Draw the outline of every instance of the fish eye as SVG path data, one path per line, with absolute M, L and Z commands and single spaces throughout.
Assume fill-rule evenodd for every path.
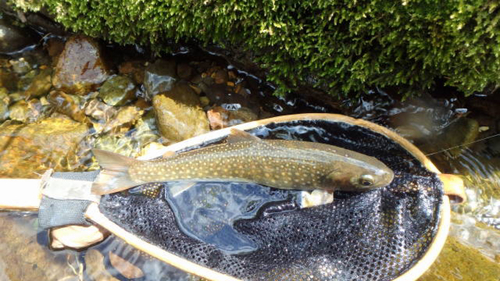
M 359 179 L 359 184 L 364 187 L 368 187 L 373 185 L 374 184 L 374 180 L 373 176 L 369 175 L 362 175 Z

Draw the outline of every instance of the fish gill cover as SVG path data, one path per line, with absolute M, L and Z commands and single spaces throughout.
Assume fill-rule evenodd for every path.
M 438 228 L 441 200 L 443 194 L 441 182 L 435 174 L 430 172 L 407 151 L 398 144 L 382 135 L 364 128 L 339 122 L 323 121 L 299 121 L 282 124 L 272 124 L 249 131 L 262 138 L 278 138 L 322 142 L 361 152 L 376 157 L 390 167 L 395 172 L 395 179 L 389 186 L 363 193 L 336 192 L 334 203 L 301 210 L 295 206 L 292 198 L 263 205 L 254 217 L 238 219 L 233 224 L 233 231 L 254 245 L 256 250 L 243 253 L 230 253 L 214 244 L 206 243 L 183 232 L 176 221 L 175 215 L 165 198 L 165 192 L 160 192 L 154 196 L 138 196 L 124 193 L 107 195 L 101 199 L 100 210 L 113 221 L 146 241 L 203 266 L 246 280 L 307 280 L 311 279 L 332 280 L 391 280 L 408 270 L 425 254 Z M 291 191 L 283 190 L 274 190 L 285 195 Z

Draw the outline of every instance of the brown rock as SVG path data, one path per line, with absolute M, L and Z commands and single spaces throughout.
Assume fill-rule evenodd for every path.
M 75 277 L 77 281 L 79 276 L 67 265 L 71 264 L 78 269 L 78 266 L 68 258 L 67 253 L 51 251 L 47 246 L 37 242 L 37 230 L 33 225 L 37 222 L 33 216 L 12 216 L 5 213 L 0 214 L 0 227 L 1 231 L 0 240 L 0 280 L 41 280 L 52 281 L 61 280 L 68 276 Z
M 38 97 L 47 94 L 52 86 L 52 77 L 51 79 L 52 70 L 48 68 L 41 70 L 39 74 L 36 76 L 34 78 L 27 90 L 26 90 L 24 94 L 26 98 L 33 97 Z
M 202 109 L 200 105 L 199 98 L 195 92 L 186 83 L 180 83 L 175 85 L 171 90 L 164 93 L 164 94 L 155 96 L 153 100 L 153 104 L 160 133 L 163 137 L 170 141 L 177 142 L 209 131 L 209 126 L 206 114 Z
M 52 91 L 47 97 L 48 102 L 53 105 L 57 112 L 68 116 L 72 118 L 73 120 L 84 123 L 88 121 L 84 113 L 80 108 L 74 101 L 70 96 L 61 91 Z
M 109 259 L 111 264 L 120 274 L 129 279 L 140 278 L 144 276 L 144 274 L 142 270 L 124 259 L 117 255 L 112 252 L 109 252 Z
M 177 66 L 177 73 L 180 78 L 185 80 L 189 80 L 191 77 L 192 73 L 192 69 L 189 65 L 185 63 L 182 63 Z
M 39 178 L 38 173 L 44 173 L 49 167 L 59 171 L 66 171 L 75 169 L 80 166 L 80 161 L 76 155 L 77 148 L 79 144 L 86 135 L 88 130 L 86 125 L 65 119 L 48 118 L 38 122 L 26 125 L 14 125 L 6 123 L 0 125 L 0 141 L 2 165 L 0 165 L 0 177 L 27 178 Z
M 219 106 L 217 106 L 207 112 L 207 114 L 210 124 L 211 129 L 214 130 L 232 126 L 243 123 L 249 122 L 257 119 L 258 118 L 257 114 L 256 114 L 246 107 L 242 107 L 237 110 L 227 110 Z
M 109 74 L 109 69 L 104 62 L 102 56 L 98 43 L 89 37 L 81 36 L 72 36 L 66 43 L 63 51 L 58 59 L 53 80 L 53 85 L 57 88 L 72 93 L 83 95 L 96 88 L 108 78 Z
M 120 74 L 126 75 L 130 77 L 134 80 L 134 82 L 138 84 L 142 84 L 144 82 L 144 78 L 145 62 L 143 61 L 128 61 L 126 62 L 125 62 L 120 65 L 118 70 Z
M 216 72 L 215 71 L 214 79 L 216 84 L 225 84 L 228 80 L 228 75 L 227 71 L 221 69 Z
M 55 59 L 61 54 L 64 49 L 65 43 L 60 39 L 56 37 L 52 37 L 54 38 L 50 38 L 47 42 L 46 48 L 49 55 L 51 57 Z
M 85 254 L 86 273 L 87 273 L 89 277 L 93 280 L 100 281 L 119 281 L 109 273 L 106 269 L 104 263 L 104 257 L 99 251 L 94 249 L 89 249 Z
M 153 63 L 147 66 L 144 73 L 144 88 L 145 86 L 147 96 L 151 99 L 156 95 L 163 92 L 170 91 L 177 79 L 176 70 L 176 65 L 175 61 L 158 60 Z

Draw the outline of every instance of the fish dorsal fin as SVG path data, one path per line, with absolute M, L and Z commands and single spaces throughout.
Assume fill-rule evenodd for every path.
M 253 141 L 253 142 L 258 141 L 258 142 L 262 141 L 261 139 L 246 132 L 234 128 L 230 130 L 230 133 L 227 138 L 227 142 L 230 143 L 246 142 Z

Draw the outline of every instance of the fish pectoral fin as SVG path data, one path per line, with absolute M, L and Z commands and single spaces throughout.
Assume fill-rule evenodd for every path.
M 230 131 L 230 133 L 227 138 L 227 142 L 230 143 L 244 142 L 253 141 L 262 141 L 261 139 L 244 131 L 233 128 Z
M 131 179 L 128 172 L 130 165 L 138 160 L 115 153 L 97 149 L 91 150 L 102 168 L 103 168 L 91 187 L 91 193 L 100 195 L 118 192 L 130 188 L 139 184 Z
M 197 183 L 194 181 L 179 181 L 181 182 L 170 183 L 170 191 L 173 197 L 177 197 L 178 196 L 184 192 L 189 189 Z

